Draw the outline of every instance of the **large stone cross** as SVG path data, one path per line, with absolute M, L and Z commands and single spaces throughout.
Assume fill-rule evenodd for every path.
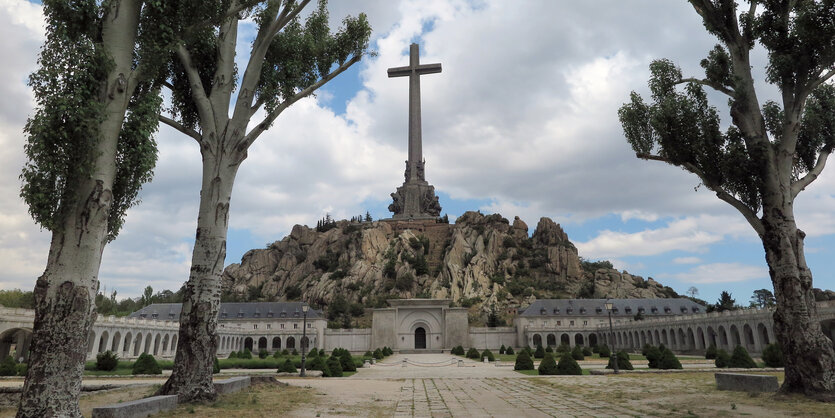
M 424 74 L 441 73 L 441 63 L 419 65 L 419 45 L 413 42 L 410 46 L 410 65 L 405 67 L 388 68 L 388 77 L 395 77 L 409 76 L 409 115 L 408 158 L 405 182 L 423 181 L 423 172 L 421 126 L 420 81 L 419 76 Z

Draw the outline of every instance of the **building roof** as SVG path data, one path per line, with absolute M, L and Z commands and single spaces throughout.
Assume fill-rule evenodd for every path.
M 306 304 L 302 302 L 261 302 L 233 303 L 220 303 L 219 320 L 252 319 L 285 318 L 303 318 L 302 306 Z M 132 313 L 129 317 L 151 319 L 179 321 L 180 313 L 182 309 L 182 303 L 161 303 L 159 304 L 152 304 Z M 322 312 L 315 309 L 310 309 L 307 314 L 308 319 L 318 319 L 323 317 Z
M 705 312 L 705 307 L 685 298 L 646 298 L 644 299 L 608 299 L 613 305 L 612 316 L 635 316 L 640 310 L 646 318 L 656 315 L 680 315 Z M 582 315 L 609 315 L 604 305 L 607 299 L 539 299 L 535 301 L 519 315 L 523 317 Z

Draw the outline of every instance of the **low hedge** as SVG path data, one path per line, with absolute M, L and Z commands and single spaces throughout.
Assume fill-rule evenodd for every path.
M 763 350 L 762 358 L 766 366 L 771 367 L 784 367 L 783 354 L 780 345 L 776 343 L 767 345 Z

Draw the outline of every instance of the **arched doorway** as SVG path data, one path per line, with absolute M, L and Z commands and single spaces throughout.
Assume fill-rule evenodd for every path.
M 542 345 L 542 339 L 541 335 L 537 334 L 534 334 L 533 339 L 533 343 L 534 347 L 537 347 Z
M 415 349 L 426 349 L 426 330 L 422 327 L 416 327 L 414 335 L 414 340 L 415 338 L 414 345 Z

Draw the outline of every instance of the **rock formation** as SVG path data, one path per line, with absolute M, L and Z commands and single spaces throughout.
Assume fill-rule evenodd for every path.
M 617 297 L 677 297 L 674 291 L 655 282 L 609 268 L 600 268 L 600 263 L 582 263 L 576 249 L 560 226 L 548 218 L 541 218 L 532 236 L 528 236 L 528 226 L 517 216 L 512 224 L 500 215 L 483 215 L 477 212 L 467 212 L 458 218 L 454 225 L 432 221 L 398 221 L 356 222 L 340 221 L 328 228 L 314 229 L 299 225 L 294 226 L 290 235 L 264 249 L 251 250 L 244 255 L 240 264 L 229 265 L 223 273 L 224 291 L 266 300 L 303 299 L 326 307 L 339 294 L 347 300 L 367 306 L 384 306 L 385 299 L 395 297 L 449 298 L 464 306 L 475 305 L 487 309 L 526 305 L 536 298 Z

